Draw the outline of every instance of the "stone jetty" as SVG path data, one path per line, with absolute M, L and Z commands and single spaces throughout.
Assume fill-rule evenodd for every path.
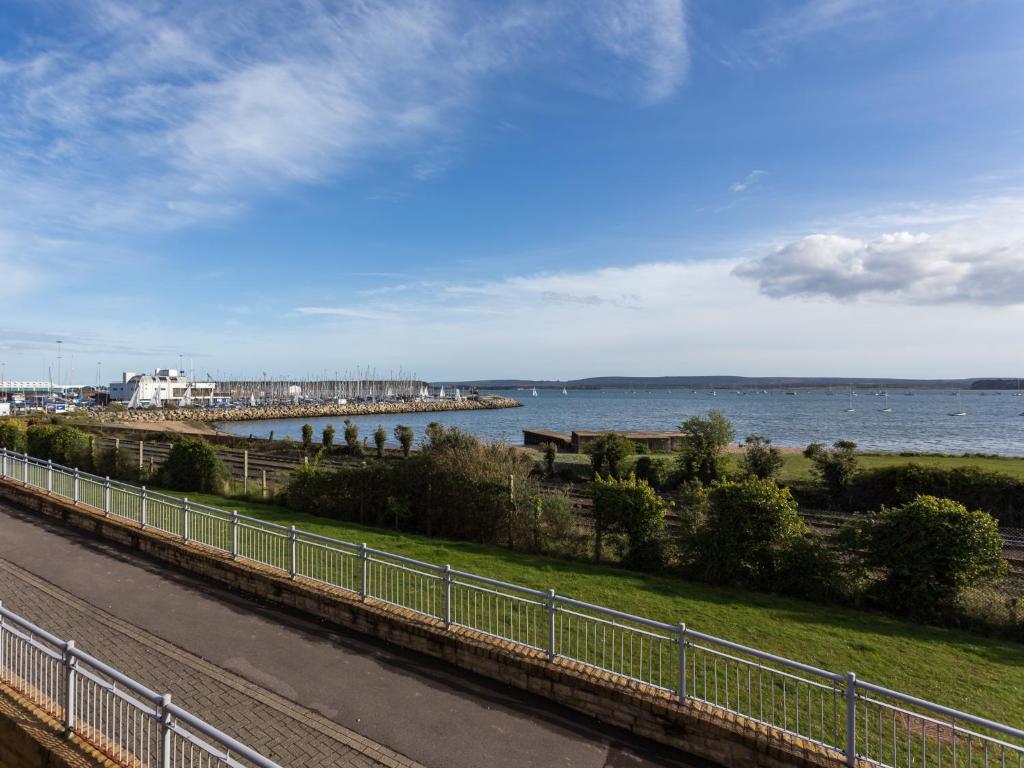
M 478 396 L 460 400 L 396 401 L 365 403 L 259 406 L 236 408 L 182 408 L 178 409 L 152 408 L 129 410 L 106 410 L 96 415 L 105 422 L 168 422 L 175 421 L 222 422 L 298 418 L 313 418 L 339 416 L 353 416 L 491 409 L 521 407 L 521 403 L 515 399 L 495 396 Z

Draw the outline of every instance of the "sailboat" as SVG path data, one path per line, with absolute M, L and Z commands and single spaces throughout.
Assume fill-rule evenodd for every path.
M 562 395 L 566 397 L 568 393 L 566 388 L 564 386 L 562 390 Z
M 535 386 L 532 389 L 531 396 L 534 397 L 538 397 L 539 395 L 537 390 Z
M 855 409 L 853 405 L 853 399 L 854 395 L 852 387 L 849 392 L 849 407 L 845 411 L 849 413 L 855 412 Z
M 963 410 L 961 406 L 961 398 L 959 390 L 956 392 L 956 396 L 958 403 L 958 410 L 955 412 L 951 412 L 947 415 L 959 417 L 963 417 L 967 416 L 966 410 Z
M 443 385 L 440 388 L 438 396 L 439 399 L 444 399 L 445 397 L 445 393 Z
M 888 392 L 883 393 L 884 401 L 884 407 L 879 411 L 884 412 L 892 412 L 893 408 L 888 405 Z

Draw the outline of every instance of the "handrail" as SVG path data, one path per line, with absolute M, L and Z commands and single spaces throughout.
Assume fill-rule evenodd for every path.
M 274 537 L 291 540 L 290 560 L 290 570 L 283 567 L 280 559 L 269 562 L 265 559 L 256 560 L 296 578 L 296 544 L 301 542 L 314 546 L 328 546 L 362 564 L 362 574 L 354 573 L 357 585 L 337 583 L 341 587 L 358 593 L 361 600 L 372 594 L 367 583 L 367 564 L 371 562 L 402 569 L 402 564 L 422 569 L 424 577 L 437 580 L 444 590 L 444 627 L 461 626 L 524 644 L 547 651 L 551 661 L 562 656 L 583 664 L 636 680 L 632 669 L 605 666 L 590 658 L 572 656 L 572 648 L 556 647 L 560 642 L 554 624 L 556 615 L 605 621 L 617 631 L 643 633 L 657 641 L 677 645 L 679 681 L 675 690 L 681 701 L 688 698 L 686 683 L 686 660 L 688 651 L 711 653 L 761 669 L 765 662 L 783 669 L 763 669 L 824 689 L 831 688 L 836 696 L 845 698 L 846 715 L 846 745 L 824 745 L 843 753 L 851 766 L 859 754 L 855 729 L 857 701 L 870 702 L 890 709 L 894 706 L 862 697 L 858 692 L 872 692 L 949 719 L 954 723 L 968 723 L 1020 740 L 1022 745 L 1009 745 L 1024 757 L 1024 731 L 860 680 L 853 673 L 839 674 L 688 628 L 685 624 L 670 624 L 555 594 L 554 590 L 543 591 L 433 564 L 381 550 L 266 521 L 253 517 L 190 502 L 187 509 L 194 512 L 199 508 L 221 516 L 224 521 L 263 531 Z M 546 644 L 540 639 L 525 641 L 512 630 L 507 635 L 489 625 L 478 626 L 461 614 L 457 617 L 452 614 L 452 584 L 479 590 L 485 585 L 504 592 L 489 592 L 548 612 L 548 632 Z M 5 468 L 9 458 L 60 472 L 73 472 L 78 476 L 109 484 L 109 480 L 0 448 Z M 166 499 L 184 512 L 185 502 L 177 497 L 146 490 L 147 495 Z M 246 556 L 234 551 L 238 542 L 233 542 L 230 550 L 221 542 L 202 542 L 235 556 Z M 754 659 L 750 661 L 707 647 L 705 642 Z M 415 605 L 402 605 L 413 612 L 437 618 L 443 616 L 422 611 Z M 790 730 L 787 724 L 764 723 L 777 730 L 804 735 Z M 668 688 L 661 681 L 645 680 L 639 680 L 662 690 Z M 786 673 L 786 668 L 821 680 L 805 679 Z M 141 489 L 128 484 L 118 483 L 129 493 L 140 493 Z M 186 514 L 185 533 L 173 532 L 189 543 Z M 640 628 L 654 629 L 665 636 L 653 635 Z M 736 709 L 730 709 L 727 700 L 724 709 L 744 714 Z M 568 608 L 590 612 L 586 614 L 576 613 Z M 497 620 L 495 615 L 480 620 L 487 621 Z M 868 759 L 884 766 L 884 760 Z M 984 736 L 993 744 L 997 743 L 993 737 Z M 47 480 L 47 488 L 53 487 L 52 480 Z M 643 662 L 640 658 L 641 676 Z

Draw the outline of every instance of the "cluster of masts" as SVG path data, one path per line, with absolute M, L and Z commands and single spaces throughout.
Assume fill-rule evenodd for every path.
M 414 374 L 408 374 L 401 370 L 382 376 L 374 369 L 366 368 L 354 372 L 335 372 L 334 376 L 280 377 L 268 377 L 265 373 L 261 379 L 223 379 L 218 382 L 217 394 L 238 401 L 253 403 L 292 401 L 298 397 L 304 400 L 326 402 L 342 400 L 351 401 L 417 400 L 426 399 L 461 399 L 462 393 L 457 388 L 446 392 L 444 387 L 433 388 Z

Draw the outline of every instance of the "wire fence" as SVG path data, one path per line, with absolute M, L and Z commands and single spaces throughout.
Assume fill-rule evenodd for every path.
M 2 477 L 176 537 L 299 578 L 344 590 L 363 600 L 373 600 L 419 614 L 448 629 L 459 628 L 496 638 L 604 674 L 617 683 L 674 698 L 682 704 L 695 701 L 741 716 L 772 731 L 798 736 L 843 757 L 851 767 L 858 760 L 893 768 L 990 768 L 1024 768 L 1024 731 L 860 681 L 853 673 L 837 674 L 696 631 L 682 623 L 668 624 L 557 595 L 554 590 L 540 591 L 275 524 L 67 468 L 0 449 Z
M 172 703 L 170 694 L 160 695 L 77 648 L 72 641 L 63 641 L 0 605 L 0 681 L 15 690 L 64 726 L 66 734 L 74 733 L 113 761 L 134 768 L 281 768 L 273 762 Z

